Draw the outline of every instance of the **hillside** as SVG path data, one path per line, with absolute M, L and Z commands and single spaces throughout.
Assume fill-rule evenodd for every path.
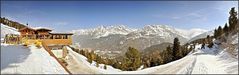
M 162 44 L 153 45 L 144 49 L 144 52 L 143 50 L 142 54 L 146 54 L 151 53 L 156 51 L 154 50 L 159 50 L 161 52 L 164 50 L 166 50 L 166 47 L 174 45 L 171 43 L 160 43 Z
M 20 35 L 20 34 L 17 29 L 16 29 L 12 27 L 10 27 L 1 23 L 1 38 L 5 37 L 6 34 L 16 34 Z

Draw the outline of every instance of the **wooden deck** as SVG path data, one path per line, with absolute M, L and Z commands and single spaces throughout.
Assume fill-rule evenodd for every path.
M 35 41 L 40 40 L 41 42 L 45 42 L 45 43 L 47 46 L 52 45 L 71 45 L 72 44 L 72 40 L 70 39 L 29 39 L 25 40 L 32 44 L 36 43 L 35 42 Z

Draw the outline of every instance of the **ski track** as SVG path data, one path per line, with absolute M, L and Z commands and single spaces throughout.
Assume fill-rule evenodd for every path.
M 217 60 L 218 58 L 215 54 L 215 50 L 205 49 L 201 49 L 203 50 L 197 50 L 197 52 L 196 52 L 192 55 L 196 56 L 197 63 L 196 61 L 195 65 L 196 66 L 194 66 L 191 74 L 226 74 L 226 72 L 221 68 L 218 66 L 222 64 L 221 62 Z

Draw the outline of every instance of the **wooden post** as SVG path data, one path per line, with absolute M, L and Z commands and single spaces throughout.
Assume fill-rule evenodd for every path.
M 61 36 L 61 39 L 63 39 L 63 35 L 59 35 Z
M 66 46 L 63 46 L 62 58 L 63 57 L 64 59 L 67 55 L 67 50 Z
M 53 36 L 53 39 L 55 39 L 55 35 L 51 35 Z

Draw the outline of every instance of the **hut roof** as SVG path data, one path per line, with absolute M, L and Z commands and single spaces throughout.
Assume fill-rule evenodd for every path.
M 73 35 L 73 33 L 59 33 L 53 32 L 55 33 L 49 33 L 52 35 Z
M 35 29 L 29 27 L 25 27 L 18 30 L 21 31 L 27 29 L 34 30 L 35 32 Z

